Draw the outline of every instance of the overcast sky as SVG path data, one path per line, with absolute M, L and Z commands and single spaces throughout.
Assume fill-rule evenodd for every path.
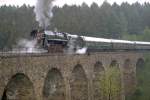
M 79 5 L 83 3 L 84 2 L 88 4 L 89 5 L 94 2 L 98 3 L 99 5 L 103 4 L 101 3 L 105 1 L 103 0 L 56 0 L 55 3 L 57 5 L 62 6 L 67 3 L 68 4 L 70 5 L 75 4 Z M 36 4 L 36 0 L 0 0 L 0 5 L 5 5 L 3 4 L 10 5 L 8 4 L 15 5 L 21 5 L 25 3 L 27 4 L 34 5 Z M 150 2 L 150 0 L 107 0 L 108 2 L 112 4 L 114 2 L 118 2 L 116 3 L 121 4 L 123 2 L 127 2 L 131 4 L 132 3 L 134 3 L 138 1 L 138 2 L 142 3 L 146 2 Z

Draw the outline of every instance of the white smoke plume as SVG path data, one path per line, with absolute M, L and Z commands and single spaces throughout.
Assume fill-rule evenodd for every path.
M 67 54 L 86 54 L 88 48 L 86 47 L 80 47 L 80 46 L 75 44 L 76 40 L 77 39 L 70 39 L 68 43 L 68 49 L 64 52 Z
M 42 28 L 46 28 L 50 25 L 50 21 L 53 16 L 52 10 L 53 8 L 53 1 L 55 0 L 37 0 L 37 3 L 35 8 L 34 11 L 36 15 L 36 19 L 39 23 L 39 24 Z
M 83 47 L 85 48 L 77 49 L 76 54 L 86 54 L 87 50 L 87 47 Z
M 41 48 L 38 46 L 37 45 L 37 40 L 32 40 L 22 39 L 20 40 L 19 39 L 17 46 L 15 48 L 14 47 L 12 51 L 9 51 L 9 53 L 45 53 L 48 51 Z
M 21 47 L 22 45 L 22 50 L 20 51 L 24 51 L 28 53 L 33 53 L 31 52 L 37 51 L 35 49 L 37 48 L 35 46 L 37 42 L 36 40 L 30 40 L 32 41 L 25 39 L 21 39 L 18 44 L 18 46 L 20 46 Z

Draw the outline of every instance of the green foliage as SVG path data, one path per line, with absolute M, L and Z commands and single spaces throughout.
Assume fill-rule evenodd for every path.
M 141 40 L 147 41 L 150 41 L 150 29 L 147 27 L 146 27 L 143 34 L 142 33 Z
M 28 6 L 24 5 L 20 7 L 11 6 L 7 6 L 3 5 L 5 6 L 0 6 L 0 48 L 10 48 L 17 43 L 19 38 L 21 38 L 28 37 L 31 30 L 37 27 L 37 24 L 35 20 L 35 16 L 33 11 L 33 7 Z
M 139 35 L 134 34 L 130 34 L 126 33 L 122 35 L 122 39 L 127 40 L 135 41 L 140 40 L 141 40 Z
M 150 66 L 149 68 L 150 64 L 150 54 L 146 54 L 145 57 L 145 62 L 144 66 L 141 66 L 141 68 L 137 69 L 137 88 L 135 92 L 132 96 L 128 97 L 127 100 L 150 100 L 150 94 L 149 96 L 150 86 L 150 77 L 149 79 L 150 73 L 149 74 L 150 68 Z
M 135 35 L 137 34 L 126 34 L 128 33 L 124 34 L 123 34 L 122 38 L 128 40 L 142 41 L 150 41 L 150 29 L 147 27 L 146 27 L 143 32 L 143 34 Z
M 119 69 L 116 67 L 110 67 L 105 71 L 104 76 L 105 77 L 101 77 L 100 80 L 100 89 L 102 93 L 103 97 L 104 95 L 103 99 L 108 100 L 116 100 L 120 94 L 121 90 L 121 86 L 120 73 Z

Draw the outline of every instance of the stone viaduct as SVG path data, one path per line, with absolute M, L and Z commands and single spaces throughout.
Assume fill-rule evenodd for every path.
M 120 72 L 121 72 L 120 77 L 120 83 L 122 90 L 118 99 L 119 100 L 125 100 L 125 95 L 131 94 L 133 92 L 136 85 L 136 68 L 143 65 L 142 64 L 144 61 L 143 54 L 134 52 L 100 52 L 98 53 L 94 53 L 82 55 L 75 55 L 53 54 L 26 54 L 22 55 L 18 54 L 4 54 L 0 56 L 0 100 L 103 100 L 100 94 L 99 83 L 99 76 L 112 65 L 117 65 Z

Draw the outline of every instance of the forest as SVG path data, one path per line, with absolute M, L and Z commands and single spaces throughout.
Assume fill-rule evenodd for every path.
M 53 17 L 50 22 L 50 26 L 46 29 L 49 29 L 53 31 L 63 32 L 67 32 L 71 34 L 100 37 L 107 38 L 122 39 L 135 40 L 150 41 L 150 3 L 147 3 L 141 4 L 137 2 L 133 4 L 128 4 L 130 3 L 125 2 L 120 5 L 116 3 L 112 4 L 112 5 L 105 1 L 101 6 L 98 6 L 98 4 L 94 3 L 90 6 L 89 6 L 85 3 L 79 6 L 75 5 L 65 5 L 62 7 L 55 6 L 53 9 Z M 41 29 L 41 27 L 39 27 L 38 23 L 35 18 L 34 7 L 29 5 L 25 5 L 19 6 L 5 6 L 7 5 L 0 6 L 0 49 L 3 49 L 12 48 L 17 44 L 20 39 L 25 38 L 29 38 L 30 34 L 30 32 L 34 29 Z M 148 100 L 150 99 L 149 92 L 150 89 L 149 84 L 150 83 L 149 76 L 150 76 L 149 71 L 150 69 L 149 64 L 150 58 L 149 56 L 147 61 L 146 59 L 146 64 L 142 71 L 137 75 L 139 75 L 140 85 L 138 86 L 136 91 L 134 95 L 127 100 Z
M 108 38 L 121 39 L 138 40 L 142 40 L 149 41 L 150 33 L 150 19 L 149 21 L 150 15 L 150 3 L 147 3 L 141 4 L 137 2 L 133 4 L 128 4 L 130 3 L 125 2 L 120 5 L 116 3 L 115 3 L 111 5 L 106 1 L 100 6 L 97 5 L 99 4 L 94 3 L 90 6 L 89 6 L 85 3 L 79 6 L 75 5 L 65 5 L 62 7 L 55 6 L 53 9 L 53 17 L 50 22 L 50 26 L 47 28 L 54 31 L 63 32 L 67 32 L 73 34 L 101 37 Z M 0 47 L 1 49 L 6 48 L 12 48 L 17 43 L 20 38 L 28 38 L 31 31 L 31 30 L 35 29 L 39 29 L 38 23 L 35 18 L 34 7 L 25 4 L 21 6 L 5 6 L 7 5 L 0 6 Z

